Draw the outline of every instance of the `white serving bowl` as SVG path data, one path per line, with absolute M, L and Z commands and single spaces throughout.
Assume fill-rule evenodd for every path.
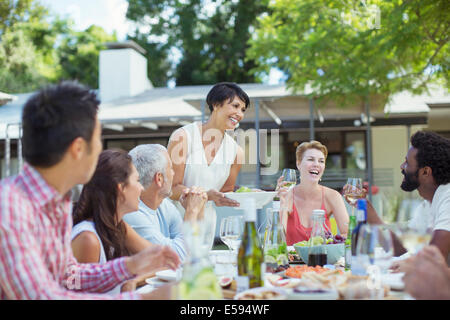
M 261 209 L 272 200 L 276 196 L 277 192 L 266 192 L 263 191 L 259 192 L 243 192 L 239 193 L 233 192 L 229 192 L 225 193 L 225 196 L 240 203 L 245 199 L 251 198 L 255 199 L 256 210 L 257 209 Z

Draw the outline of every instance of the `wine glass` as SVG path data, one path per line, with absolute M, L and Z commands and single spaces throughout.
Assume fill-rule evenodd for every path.
M 356 251 L 356 256 L 363 256 L 371 265 L 375 265 L 379 267 L 381 272 L 384 273 L 388 272 L 394 251 L 393 241 L 390 228 L 383 225 L 376 225 L 364 224 L 359 231 L 357 242 Z
M 348 203 L 353 207 L 356 205 L 357 200 L 363 198 L 364 196 L 363 186 L 362 181 L 360 178 L 348 178 L 346 185 L 344 187 L 344 196 Z
M 229 216 L 226 223 L 226 230 L 225 232 L 227 241 L 228 241 L 231 252 L 232 257 L 231 257 L 233 266 L 238 262 L 236 261 L 237 257 L 237 251 L 239 247 L 241 242 L 241 238 L 243 230 L 243 220 L 242 216 Z
M 414 255 L 420 251 L 424 247 L 430 243 L 432 236 L 432 231 L 430 227 L 424 226 L 422 228 L 410 226 L 407 222 L 397 222 L 393 227 L 395 235 L 399 238 L 403 246 L 407 249 L 408 253 Z
M 352 260 L 352 272 L 366 274 L 369 276 L 367 280 L 367 286 L 371 293 L 372 298 L 376 298 L 381 299 L 384 294 L 384 290 L 381 284 L 382 284 L 381 277 L 389 272 L 389 268 L 391 265 L 394 252 L 393 240 L 390 228 L 384 225 L 376 225 L 364 224 L 359 231 L 357 240 L 355 261 Z
M 352 209 L 352 213 L 350 214 L 354 215 L 354 209 L 356 205 L 357 200 L 363 198 L 364 196 L 363 186 L 362 181 L 360 178 L 348 178 L 347 181 L 346 185 L 344 185 L 344 193 L 343 195 L 346 200 L 350 205 Z
M 297 181 L 297 177 L 296 179 L 297 174 L 296 170 L 287 168 L 286 168 L 282 170 L 283 181 L 281 181 L 285 183 L 281 186 L 285 187 L 290 188 L 296 185 Z
M 229 251 L 231 251 L 231 249 L 230 245 L 228 241 L 226 230 L 227 230 L 227 225 L 228 217 L 223 217 L 220 224 L 220 238 L 223 243 L 227 246 Z
M 242 232 L 243 230 L 243 221 L 242 216 L 229 216 L 227 220 L 226 229 L 226 237 L 227 239 L 232 252 L 235 253 L 239 247 L 240 245 Z

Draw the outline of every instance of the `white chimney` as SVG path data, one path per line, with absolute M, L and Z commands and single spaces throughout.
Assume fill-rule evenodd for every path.
M 123 43 L 106 43 L 108 49 L 100 52 L 99 61 L 99 92 L 101 101 L 106 102 L 121 98 L 131 97 L 139 94 L 153 87 L 147 76 L 147 60 L 144 56 L 145 50 L 133 41 L 128 41 Z

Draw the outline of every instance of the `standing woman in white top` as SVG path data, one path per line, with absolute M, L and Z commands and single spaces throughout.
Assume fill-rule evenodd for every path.
M 216 213 L 212 203 L 218 206 L 238 207 L 240 203 L 225 197 L 224 193 L 234 191 L 234 186 L 244 158 L 244 153 L 242 149 L 226 131 L 236 129 L 250 103 L 248 95 L 236 84 L 224 82 L 215 85 L 208 94 L 206 100 L 211 112 L 210 118 L 206 123 L 194 122 L 175 131 L 170 138 L 168 146 L 168 151 L 172 161 L 175 174 L 173 179 L 171 200 L 178 200 L 185 189 L 193 186 L 202 187 L 208 194 L 208 203 L 205 208 L 205 220 L 208 225 L 209 241 L 212 248 L 215 234 L 216 222 Z

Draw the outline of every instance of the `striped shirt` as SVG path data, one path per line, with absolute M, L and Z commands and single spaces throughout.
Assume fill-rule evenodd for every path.
M 116 259 L 103 264 L 78 264 L 71 250 L 72 206 L 69 194 L 62 196 L 52 187 L 48 184 L 38 172 L 26 163 L 22 171 L 16 176 L 4 179 L 0 183 L 0 300 L 7 299 L 74 299 L 78 300 L 85 299 L 91 300 L 104 299 L 139 299 L 140 295 L 133 292 L 127 292 L 114 296 L 110 296 L 102 293 L 110 290 L 120 283 L 133 277 L 126 268 L 125 258 Z

